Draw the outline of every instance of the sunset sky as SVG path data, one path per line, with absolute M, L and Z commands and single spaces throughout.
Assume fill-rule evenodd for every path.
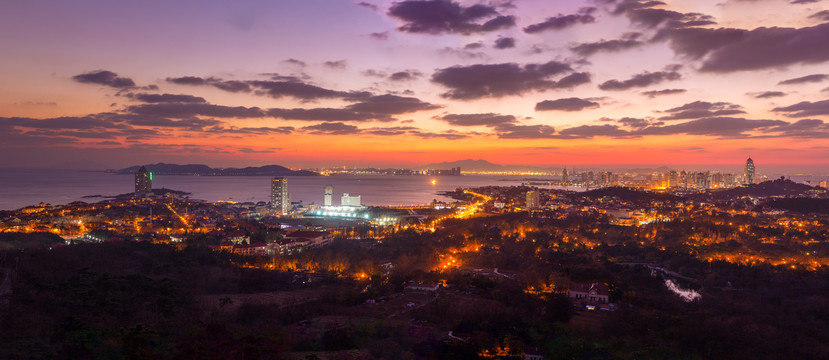
M 741 164 L 749 154 L 761 164 L 829 166 L 829 2 L 824 0 L 536 1 L 347 1 L 343 0 L 175 1 L 71 1 L 7 0 L 0 3 L 0 167 L 61 167 L 116 168 L 154 162 L 203 163 L 214 166 L 281 165 L 296 167 L 339 166 L 409 166 L 471 158 L 499 163 L 550 166 L 590 164 Z

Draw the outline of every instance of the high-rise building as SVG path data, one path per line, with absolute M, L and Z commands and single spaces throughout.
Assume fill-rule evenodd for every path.
M 135 193 L 144 193 L 152 191 L 152 186 L 153 174 L 147 170 L 143 165 L 135 174 Z
M 282 177 L 272 178 L 271 189 L 271 200 L 270 205 L 272 210 L 279 214 L 284 215 L 289 214 L 291 205 L 290 195 L 288 192 L 287 183 L 287 179 Z
M 569 182 L 569 178 L 568 173 L 565 166 L 562 172 L 562 182 L 565 183 Z
M 341 206 L 349 206 L 360 207 L 361 205 L 361 196 L 359 195 L 352 196 L 348 193 L 344 193 L 342 196 L 341 201 Z
M 328 185 L 324 187 L 324 206 L 332 206 L 333 190 L 333 186 Z
M 744 171 L 744 176 L 743 180 L 745 184 L 753 184 L 755 180 L 755 166 L 753 160 L 749 157 L 746 161 Z
M 526 192 L 526 207 L 529 209 L 536 209 L 540 208 L 540 193 L 537 191 L 533 190 Z

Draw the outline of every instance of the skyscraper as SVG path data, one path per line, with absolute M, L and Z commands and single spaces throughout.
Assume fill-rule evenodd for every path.
M 277 214 L 285 215 L 289 213 L 291 204 L 290 197 L 287 186 L 287 178 L 278 177 L 272 179 L 271 188 L 271 201 L 270 206 Z
M 135 193 L 144 193 L 152 191 L 152 184 L 153 174 L 147 170 L 143 165 L 135 174 Z
M 755 179 L 755 166 L 753 160 L 749 157 L 746 161 L 744 171 L 744 183 L 748 185 L 753 184 Z
M 526 192 L 526 207 L 529 209 L 536 209 L 540 208 L 540 193 L 537 191 L 533 190 Z
M 569 182 L 569 178 L 568 173 L 565 166 L 562 172 L 562 182 L 565 183 Z
M 333 186 L 328 185 L 324 187 L 324 206 L 332 206 L 333 190 Z

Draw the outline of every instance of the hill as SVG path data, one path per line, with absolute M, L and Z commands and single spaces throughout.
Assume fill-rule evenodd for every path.
M 757 184 L 752 184 L 748 186 L 734 188 L 718 191 L 711 193 L 716 199 L 728 199 L 739 198 L 744 196 L 763 197 L 781 196 L 792 197 L 801 197 L 809 191 L 816 189 L 808 185 L 798 183 L 785 179 L 781 178 L 773 181 L 767 181 Z
M 318 176 L 319 174 L 311 171 L 303 170 L 292 170 L 282 166 L 276 165 L 269 165 L 258 167 L 232 168 L 212 168 L 203 164 L 192 164 L 182 165 L 174 164 L 158 163 L 154 164 L 144 165 L 148 171 L 158 175 L 188 175 L 211 176 Z M 141 165 L 138 165 L 116 170 L 116 173 L 129 174 L 137 172 Z

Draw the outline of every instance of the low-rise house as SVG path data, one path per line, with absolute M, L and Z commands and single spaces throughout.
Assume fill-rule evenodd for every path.
M 609 289 L 606 284 L 594 282 L 588 284 L 570 283 L 569 296 L 571 299 L 589 302 L 600 303 L 609 303 Z

